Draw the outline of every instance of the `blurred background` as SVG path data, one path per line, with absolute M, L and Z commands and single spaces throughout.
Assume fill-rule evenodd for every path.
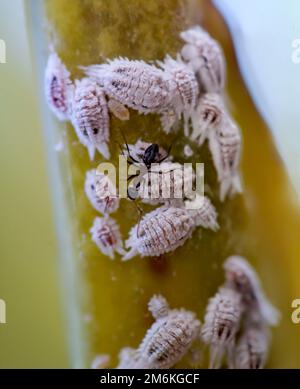
M 59 290 L 58 252 L 53 217 L 53 210 L 49 192 L 49 185 L 43 132 L 36 94 L 36 87 L 30 55 L 30 45 L 27 34 L 24 0 L 0 0 L 0 38 L 6 42 L 6 64 L 0 64 L 0 127 L 1 131 L 0 152 L 1 185 L 0 202 L 0 298 L 6 301 L 7 324 L 0 324 L 0 368 L 41 368 L 68 367 L 66 347 L 63 307 L 60 303 Z
M 0 325 L 0 368 L 65 367 L 69 365 L 67 354 L 63 306 L 60 302 L 58 251 L 50 194 L 43 132 L 30 53 L 30 44 L 27 33 L 25 5 L 26 0 L 0 0 L 0 38 L 6 42 L 6 64 L 0 64 L 0 158 L 1 180 L 0 203 L 0 298 L 6 301 L 7 324 Z M 251 92 L 272 130 L 280 152 L 296 189 L 300 194 L 300 140 L 299 135 L 300 65 L 292 61 L 293 41 L 300 37 L 300 2 L 296 0 L 253 0 L 245 5 L 244 0 L 216 0 L 215 4 L 220 8 L 228 21 L 233 34 L 244 76 Z

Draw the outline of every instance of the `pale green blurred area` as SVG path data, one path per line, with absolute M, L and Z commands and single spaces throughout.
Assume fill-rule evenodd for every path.
M 240 67 L 248 88 L 257 106 L 270 127 L 278 150 L 284 162 L 292 183 L 299 197 L 300 195 L 300 155 L 299 151 L 300 139 L 299 123 L 300 77 L 300 63 L 294 63 L 292 59 L 293 51 L 293 41 L 300 38 L 300 0 L 249 0 L 246 7 L 244 0 L 213 0 L 215 4 L 223 15 L 231 31 L 237 53 Z
M 60 296 L 57 240 L 55 234 L 51 199 L 50 198 L 44 140 L 36 93 L 27 37 L 23 0 L 0 0 L 0 38 L 6 42 L 7 54 L 7 64 L 0 64 L 0 160 L 1 178 L 0 201 L 0 298 L 6 300 L 7 324 L 0 324 L 0 368 L 41 368 L 68 367 L 68 361 L 66 348 L 64 314 Z

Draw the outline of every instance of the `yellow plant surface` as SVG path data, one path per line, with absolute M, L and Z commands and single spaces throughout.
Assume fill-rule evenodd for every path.
M 182 44 L 178 34 L 187 27 L 201 23 L 220 43 L 224 49 L 227 63 L 227 83 L 226 92 L 232 113 L 243 131 L 243 148 L 241 168 L 244 193 L 222 203 L 218 199 L 218 187 L 215 171 L 207 145 L 200 148 L 190 144 L 195 153 L 191 160 L 183 156 L 183 146 L 188 143 L 181 130 L 167 135 L 162 132 L 158 116 L 152 115 L 144 116 L 130 110 L 130 120 L 125 122 L 112 118 L 110 149 L 112 153 L 111 161 L 117 164 L 119 152 L 118 143 L 122 143 L 121 130 L 125 133 L 130 144 L 140 138 L 146 141 L 158 143 L 166 148 L 173 143 L 172 155 L 180 162 L 204 162 L 207 193 L 217 208 L 221 229 L 217 232 L 198 229 L 184 246 L 161 258 L 136 258 L 122 264 L 119 257 L 113 261 L 101 254 L 90 238 L 89 230 L 97 214 L 90 205 L 84 193 L 85 173 L 103 160 L 97 155 L 95 162 L 90 161 L 87 152 L 78 142 L 71 124 L 63 130 L 66 136 L 67 151 L 62 158 L 66 191 L 64 206 L 69 210 L 70 226 L 74 256 L 64 277 L 76 277 L 74 292 L 78 312 L 79 330 L 73 334 L 73 341 L 80 343 L 79 355 L 74 356 L 78 367 L 89 367 L 96 354 L 110 354 L 112 367 L 116 365 L 118 353 L 123 346 L 137 347 L 153 320 L 147 310 L 147 303 L 153 294 L 162 293 L 173 307 L 183 307 L 195 311 L 201 320 L 208 300 L 223 281 L 222 264 L 228 255 L 237 254 L 245 256 L 256 268 L 267 294 L 282 313 L 280 325 L 274 331 L 268 367 L 300 367 L 300 330 L 291 321 L 291 301 L 300 295 L 300 288 L 297 276 L 300 260 L 300 218 L 295 196 L 269 130 L 259 114 L 248 93 L 239 71 L 230 35 L 222 18 L 209 1 L 149 0 L 45 0 L 46 26 L 48 37 L 75 79 L 83 75 L 77 66 L 98 63 L 120 56 L 150 61 L 163 59 L 167 53 L 174 57 Z M 125 198 L 115 216 L 125 238 L 139 216 L 134 204 Z M 197 363 L 187 355 L 177 367 L 207 367 L 206 357 Z

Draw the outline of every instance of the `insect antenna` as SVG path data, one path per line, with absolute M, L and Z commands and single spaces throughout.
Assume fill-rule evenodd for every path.
M 133 163 L 139 163 L 141 162 L 137 160 L 133 157 L 132 156 L 130 152 L 130 151 L 127 140 L 125 136 L 125 135 L 121 129 L 120 128 L 120 132 L 123 138 L 128 154 L 128 156 Z M 124 153 L 123 154 L 124 156 Z

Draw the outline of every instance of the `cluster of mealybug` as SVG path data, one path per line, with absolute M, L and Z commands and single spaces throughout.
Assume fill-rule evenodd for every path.
M 122 349 L 119 355 L 119 363 L 116 369 L 167 369 L 173 367 L 188 351 L 193 342 L 200 336 L 200 323 L 193 312 L 182 309 L 170 309 L 166 299 L 162 296 L 153 296 L 149 302 L 149 310 L 154 317 L 155 321 L 149 329 L 141 343 L 137 349 L 126 347 Z M 93 364 L 94 367 L 103 368 L 107 363 L 107 356 L 97 356 Z
M 160 67 L 148 64 L 143 61 L 131 60 L 124 58 L 120 58 L 112 60 L 105 64 L 98 65 L 94 65 L 84 68 L 86 75 L 96 79 L 109 97 L 143 114 L 155 113 L 162 115 L 162 122 L 164 130 L 168 132 L 183 114 L 186 128 L 190 116 L 196 104 L 199 91 L 197 81 L 194 73 L 179 57 L 175 60 L 167 56 L 164 62 L 157 62 Z
M 103 90 L 94 80 L 87 78 L 76 80 L 72 83 L 69 72 L 56 53 L 52 53 L 49 57 L 45 73 L 45 92 L 47 101 L 50 108 L 59 120 L 64 121 L 71 121 L 81 144 L 85 146 L 88 150 L 90 158 L 94 159 L 95 150 L 98 150 L 103 157 L 108 159 L 110 155 L 108 147 L 109 135 L 109 118 L 108 109 L 115 113 L 123 120 L 127 120 L 126 109 L 121 109 L 117 103 L 112 102 L 108 104 Z
M 157 256 L 173 251 L 184 243 L 190 237 L 197 226 L 200 226 L 214 230 L 218 230 L 217 217 L 215 209 L 207 198 L 202 197 L 202 203 L 196 204 L 197 197 L 193 199 L 194 195 L 192 186 L 194 178 L 194 174 L 193 170 L 185 169 L 181 164 L 170 162 L 160 162 L 165 161 L 169 158 L 169 154 L 160 149 L 158 145 L 154 144 L 149 144 L 140 141 L 135 145 L 130 145 L 126 144 L 126 150 L 132 162 L 140 165 L 144 163 L 145 169 L 144 173 L 140 173 L 141 177 L 136 185 L 138 189 L 138 194 L 141 200 L 153 204 L 164 203 L 165 205 L 145 215 L 139 223 L 131 229 L 126 245 L 129 251 L 122 259 L 127 260 L 138 254 L 142 256 Z M 189 197 L 189 193 L 192 200 L 188 201 L 193 203 L 194 207 L 185 207 L 184 196 Z
M 85 188 L 85 193 L 93 207 L 104 216 L 103 218 L 97 217 L 94 220 L 93 226 L 90 230 L 92 239 L 103 254 L 114 260 L 114 251 L 121 255 L 125 255 L 125 251 L 123 248 L 123 243 L 118 225 L 115 220 L 110 217 L 109 214 L 115 212 L 119 206 L 119 199 L 117 195 L 115 187 L 108 176 L 99 171 L 92 169 L 86 173 Z
M 123 348 L 119 354 L 119 360 L 118 369 L 161 369 L 173 367 L 187 352 L 197 338 L 201 339 L 205 344 L 210 346 L 210 368 L 221 368 L 225 354 L 229 368 L 240 369 L 260 369 L 264 367 L 267 360 L 270 338 L 269 325 L 276 325 L 279 319 L 279 313 L 264 296 L 258 278 L 250 264 L 243 257 L 233 256 L 227 259 L 224 264 L 225 274 L 225 282 L 213 297 L 209 299 L 202 327 L 200 322 L 194 313 L 183 309 L 170 309 L 166 299 L 160 295 L 153 295 L 148 304 L 148 308 L 155 320 L 137 349 L 127 347 Z M 107 355 L 96 356 L 92 365 L 95 369 L 107 367 L 109 360 Z
M 196 26 L 180 34 L 185 43 L 176 60 L 167 55 L 164 61 L 157 61 L 158 66 L 141 61 L 122 58 L 111 60 L 104 64 L 90 66 L 83 68 L 88 77 L 71 85 L 70 74 L 55 53 L 50 56 L 46 73 L 46 93 L 50 106 L 60 119 L 71 119 L 81 143 L 86 146 L 92 160 L 96 149 L 106 158 L 110 158 L 107 143 L 109 139 L 109 120 L 108 109 L 121 120 L 129 120 L 129 113 L 127 107 L 134 109 L 143 114 L 156 113 L 161 115 L 164 130 L 168 132 L 183 115 L 185 135 L 189 136 L 189 119 L 192 118 L 193 131 L 190 138 L 201 145 L 207 137 L 220 184 L 220 197 L 223 201 L 227 195 L 242 192 L 238 171 L 240 157 L 241 141 L 240 131 L 224 107 L 221 96 L 224 87 L 225 73 L 224 57 L 220 46 L 201 27 Z M 110 99 L 107 104 L 106 98 Z
M 241 150 L 241 133 L 225 106 L 222 94 L 225 83 L 225 62 L 222 50 L 218 43 L 197 25 L 179 34 L 185 43 L 175 60 L 169 56 L 151 65 L 143 61 L 117 58 L 100 65 L 93 65 L 83 68 L 87 77 L 72 83 L 69 72 L 55 52 L 50 54 L 45 75 L 45 93 L 50 108 L 60 121 L 71 121 L 81 144 L 87 148 L 92 160 L 96 150 L 106 158 L 111 157 L 108 146 L 110 135 L 109 111 L 119 120 L 130 120 L 129 107 L 143 114 L 160 114 L 163 130 L 167 133 L 183 118 L 185 135 L 200 147 L 207 139 L 219 181 L 221 202 L 228 196 L 242 191 L 238 170 Z M 143 201 L 154 205 L 165 204 L 143 216 L 140 222 L 131 229 L 124 250 L 118 223 L 109 215 L 119 208 L 119 200 L 115 188 L 109 177 L 95 170 L 87 171 L 85 183 L 85 192 L 92 206 L 104 217 L 96 217 L 90 231 L 93 240 L 103 254 L 113 259 L 116 252 L 126 261 L 137 255 L 154 257 L 173 251 L 184 244 L 198 226 L 215 231 L 219 228 L 215 209 L 207 197 L 193 194 L 192 189 L 195 176 L 193 171 L 186 172 L 181 164 L 174 162 L 167 152 L 155 143 L 147 143 L 140 140 L 134 145 L 126 145 L 125 152 L 128 157 L 128 162 L 142 167 L 142 174 L 132 175 L 138 196 Z M 269 327 L 276 325 L 280 315 L 265 296 L 256 273 L 244 258 L 235 256 L 227 259 L 224 265 L 225 281 L 214 297 L 209 300 L 201 333 L 202 340 L 210 347 L 210 368 L 221 367 L 225 354 L 230 368 L 263 368 L 266 362 L 270 339 Z M 200 333 L 200 323 L 193 312 L 182 309 L 170 309 L 166 300 L 161 296 L 153 296 L 149 303 L 149 310 L 156 319 L 137 349 L 125 348 L 120 352 L 118 368 L 146 368 L 155 369 L 170 368 L 180 360 Z M 100 368 L 109 364 L 109 357 L 104 355 L 94 359 L 93 368 Z M 186 157 L 192 156 L 193 150 L 186 144 L 183 151 Z M 187 195 L 186 187 L 191 188 L 191 196 Z
M 210 367 L 217 368 L 221 366 L 224 354 L 226 353 L 228 363 L 231 368 L 263 368 L 267 358 L 268 348 L 270 339 L 269 326 L 273 326 L 277 324 L 279 320 L 279 313 L 266 298 L 261 288 L 259 280 L 254 270 L 244 258 L 237 256 L 232 256 L 227 259 L 224 264 L 225 274 L 225 282 L 214 297 L 210 300 L 206 310 L 205 321 L 202 328 L 202 337 L 204 342 L 210 345 Z
M 204 228 L 208 228 L 214 231 L 218 230 L 218 224 L 216 220 L 217 215 L 215 209 L 207 197 L 205 200 L 200 203 L 200 207 L 196 209 L 190 209 L 184 206 L 180 207 L 168 206 L 162 206 L 146 214 L 139 223 L 132 228 L 129 234 L 129 238 L 126 242 L 126 248 L 130 249 L 123 258 L 123 260 L 128 260 L 139 254 L 141 256 L 159 256 L 166 253 L 171 252 L 181 246 L 190 238 L 196 227 L 201 226 Z
M 213 93 L 209 93 L 202 96 L 199 101 L 197 108 L 194 112 L 192 120 L 193 124 L 193 132 L 191 135 L 191 139 L 201 145 L 207 138 L 220 185 L 220 199 L 223 201 L 228 194 L 240 193 L 242 190 L 238 171 L 239 167 L 241 148 L 241 135 L 239 129 L 230 116 L 225 107 L 220 95 Z
M 198 26 L 196 26 L 181 33 L 181 38 L 186 42 L 181 51 L 181 56 L 194 71 L 196 75 L 199 85 L 200 95 L 195 108 L 192 113 L 192 126 L 193 130 L 190 136 L 191 140 L 195 141 L 198 145 L 202 145 L 207 138 L 220 185 L 220 198 L 222 202 L 228 194 L 229 196 L 242 191 L 238 170 L 240 161 L 241 143 L 241 135 L 240 130 L 231 117 L 225 107 L 222 95 L 225 82 L 225 67 L 224 56 L 219 45 L 208 33 Z

